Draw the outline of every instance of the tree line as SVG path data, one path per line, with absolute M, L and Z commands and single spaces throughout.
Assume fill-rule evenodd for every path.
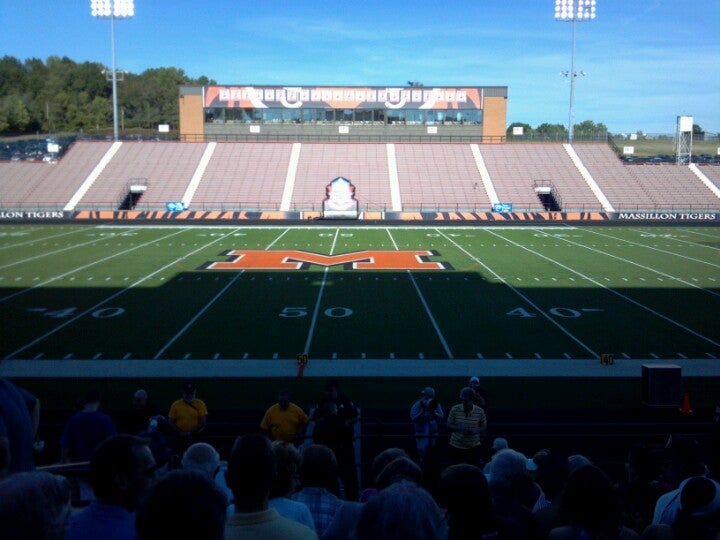
M 0 57 L 0 134 L 4 135 L 43 132 L 79 132 L 106 128 L 112 125 L 112 83 L 106 77 L 104 65 L 94 62 L 78 63 L 67 57 L 49 56 L 45 62 L 34 57 L 23 61 L 11 56 Z M 178 127 L 178 86 L 183 85 L 211 85 L 217 83 L 204 76 L 194 79 L 186 75 L 182 69 L 165 67 L 146 70 L 140 74 L 124 73 L 122 82 L 118 82 L 118 109 L 123 129 L 156 128 L 159 123 L 169 123 L 172 129 Z

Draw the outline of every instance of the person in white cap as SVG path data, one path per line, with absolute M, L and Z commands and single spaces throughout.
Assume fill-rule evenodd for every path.
M 438 430 L 438 422 L 444 420 L 444 413 L 441 405 L 435 398 L 435 390 L 431 387 L 425 387 L 421 392 L 420 399 L 414 402 L 410 410 L 410 418 L 413 424 L 419 460 L 422 463 L 429 449 L 435 446 L 437 440 Z

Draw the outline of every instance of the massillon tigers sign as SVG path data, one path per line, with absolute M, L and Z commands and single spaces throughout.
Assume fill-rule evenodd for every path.
M 295 270 L 306 269 L 313 265 L 326 267 L 342 265 L 345 269 L 358 270 L 442 270 L 453 269 L 449 263 L 440 261 L 430 261 L 429 257 L 439 256 L 439 252 L 426 250 L 380 251 L 361 251 L 335 255 L 326 255 L 297 250 L 230 250 L 221 254 L 232 258 L 228 261 L 206 263 L 200 269 L 223 270 Z

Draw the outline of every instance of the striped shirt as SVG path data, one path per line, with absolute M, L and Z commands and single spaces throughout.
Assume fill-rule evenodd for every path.
M 467 427 L 472 428 L 487 428 L 487 422 L 484 410 L 476 405 L 473 405 L 471 410 L 467 414 L 464 409 L 464 405 L 461 403 L 451 407 L 448 417 L 447 423 L 456 425 L 461 428 Z M 464 433 L 460 431 L 452 431 L 450 439 L 450 446 L 461 449 L 469 449 L 480 445 L 482 439 L 480 434 L 476 433 Z

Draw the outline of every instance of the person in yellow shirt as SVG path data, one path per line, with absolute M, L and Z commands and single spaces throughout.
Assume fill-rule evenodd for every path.
M 261 429 L 268 435 L 271 440 L 279 440 L 292 443 L 298 445 L 302 442 L 309 418 L 302 408 L 290 401 L 290 395 L 288 390 L 281 390 L 278 399 L 277 403 L 268 408 L 260 424 Z
M 196 387 L 191 383 L 184 384 L 183 398 L 172 403 L 168 415 L 168 420 L 179 439 L 178 450 L 183 450 L 196 442 L 199 442 L 199 437 L 206 426 L 208 411 L 205 403 L 201 400 L 196 398 Z

